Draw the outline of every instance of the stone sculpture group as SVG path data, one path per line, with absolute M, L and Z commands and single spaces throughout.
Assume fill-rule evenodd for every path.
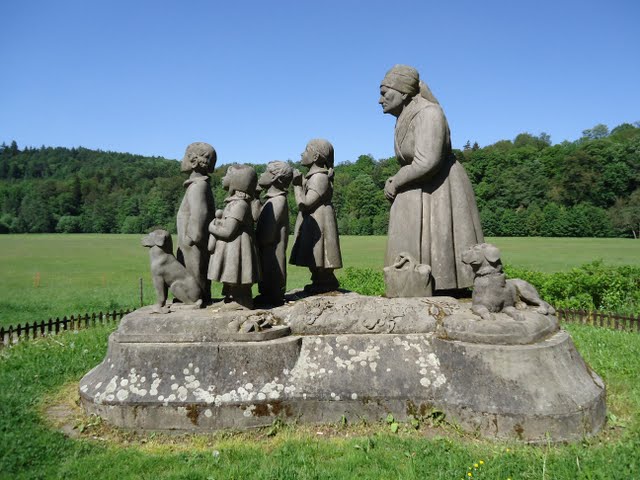
M 317 294 L 335 291 L 340 285 L 333 271 L 342 267 L 336 216 L 332 203 L 334 149 L 326 139 L 312 139 L 302 154 L 301 164 L 309 169 L 305 176 L 283 161 L 271 161 L 259 179 L 253 167 L 246 165 L 229 165 L 222 181 L 223 188 L 228 191 L 224 209 L 215 210 L 208 177 L 216 163 L 216 152 L 210 144 L 199 142 L 189 145 L 182 161 L 182 171 L 190 174 L 177 219 L 179 245 L 176 259 L 172 257 L 170 234 L 163 230 L 157 230 L 143 238 L 142 245 L 150 249 L 152 275 L 157 294 L 154 313 L 169 314 L 170 308 L 166 306 L 168 289 L 178 302 L 204 307 L 210 303 L 212 282 L 223 283 L 223 309 L 252 309 L 254 305 L 251 290 L 253 284 L 259 284 L 258 303 L 262 306 L 279 306 L 284 304 L 287 277 L 286 256 L 289 235 L 288 188 L 293 183 L 296 203 L 299 209 L 290 264 L 309 268 L 312 282 L 304 288 L 305 292 Z M 158 261 L 159 249 L 154 247 L 162 247 L 162 262 Z M 259 199 L 259 192 L 264 192 L 264 200 Z M 191 288 L 178 287 L 188 282 Z M 182 283 L 175 283 L 180 276 Z
M 492 438 L 517 438 L 528 442 L 576 440 L 598 432 L 606 417 L 604 384 L 582 360 L 567 333 L 560 329 L 554 310 L 528 282 L 504 277 L 498 248 L 484 241 L 474 194 L 464 168 L 452 155 L 449 128 L 441 106 L 414 68 L 398 64 L 386 73 L 380 86 L 382 112 L 396 116 L 395 151 L 401 169 L 385 183 L 384 194 L 391 204 L 384 272 L 386 297 L 367 297 L 340 290 L 334 271 L 343 266 L 335 211 L 332 205 L 334 150 L 329 140 L 310 140 L 300 158 L 305 174 L 280 161 L 271 162 L 259 179 L 252 166 L 230 165 L 222 182 L 228 192 L 223 209 L 215 209 L 209 179 L 216 162 L 216 151 L 205 142 L 188 145 L 181 168 L 189 176 L 177 219 L 178 247 L 174 258 L 170 234 L 163 230 L 152 231 L 141 243 L 150 249 L 151 269 L 158 302 L 126 316 L 110 339 L 106 359 L 83 378 L 79 389 L 85 409 L 121 427 L 154 430 L 205 430 L 269 425 L 275 417 L 303 422 L 332 422 L 344 418 L 381 419 L 390 413 L 399 419 L 418 416 L 436 407 L 463 428 Z M 311 281 L 303 291 L 286 293 L 289 217 L 287 196 L 291 185 L 298 212 L 289 264 L 309 268 Z M 222 283 L 223 300 L 211 299 L 211 282 Z M 258 283 L 259 296 L 252 298 L 252 285 Z M 167 305 L 168 291 L 174 295 L 174 303 Z

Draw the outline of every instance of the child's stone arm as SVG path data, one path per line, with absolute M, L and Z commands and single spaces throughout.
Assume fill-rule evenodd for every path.
M 211 222 L 209 225 L 209 232 L 215 236 L 217 240 L 227 241 L 231 239 L 236 236 L 241 224 L 238 220 L 232 217 L 227 217 L 223 220 L 219 220 L 216 222 Z

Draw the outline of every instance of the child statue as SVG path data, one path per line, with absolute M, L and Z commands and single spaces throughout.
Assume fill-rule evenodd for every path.
M 214 170 L 217 158 L 215 149 L 210 145 L 202 142 L 197 142 L 189 145 L 181 162 L 181 171 L 191 174 L 184 184 L 186 190 L 177 214 L 177 223 L 178 243 L 177 260 L 184 265 L 187 271 L 197 282 L 201 291 L 200 297 L 204 306 L 209 302 L 211 297 L 211 283 L 207 278 L 207 271 L 209 260 L 209 252 L 207 246 L 208 233 L 207 228 L 213 218 L 215 209 L 213 196 L 211 192 L 209 174 Z
M 287 198 L 287 190 L 292 180 L 293 174 L 293 169 L 288 163 L 280 161 L 273 161 L 268 164 L 265 172 L 259 178 L 258 183 L 264 192 L 265 201 L 261 208 L 256 227 L 256 239 L 262 274 L 262 279 L 259 283 L 260 302 L 270 305 L 279 306 L 283 304 L 286 287 L 286 254 L 289 231 L 289 214 Z
M 325 139 L 312 139 L 302 154 L 301 164 L 309 169 L 303 179 L 301 172 L 295 170 L 293 180 L 295 199 L 299 209 L 295 230 L 295 238 L 290 259 L 290 264 L 308 267 L 311 272 L 311 284 L 305 286 L 305 291 L 311 293 L 323 293 L 335 290 L 340 286 L 333 270 L 342 267 L 342 262 L 336 216 L 332 203 L 334 151 L 333 146 Z
M 223 283 L 224 302 L 231 308 L 240 308 L 253 309 L 251 286 L 260 280 L 259 262 L 255 245 L 254 224 L 251 207 L 257 183 L 257 175 L 254 169 L 246 165 L 230 165 L 222 181 L 222 186 L 229 192 L 224 209 L 216 211 L 216 217 L 209 225 L 209 232 L 213 235 L 209 242 L 211 254 L 208 272 L 209 280 Z

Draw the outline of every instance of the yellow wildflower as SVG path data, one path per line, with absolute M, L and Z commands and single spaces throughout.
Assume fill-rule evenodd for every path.
M 479 464 L 478 466 L 478 463 L 475 463 L 474 466 L 474 468 L 478 468 Z
M 481 459 L 479 462 L 480 465 L 483 465 L 484 463 L 483 459 L 482 461 Z

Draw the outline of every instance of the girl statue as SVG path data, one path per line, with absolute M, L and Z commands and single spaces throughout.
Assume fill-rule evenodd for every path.
M 311 270 L 311 284 L 305 286 L 305 291 L 312 293 L 323 293 L 335 290 L 340 286 L 333 272 L 334 270 L 342 267 L 342 262 L 336 216 L 332 203 L 334 151 L 333 146 L 325 139 L 313 139 L 307 145 L 301 160 L 302 165 L 310 169 L 304 177 L 296 170 L 293 177 L 294 193 L 299 210 L 295 228 L 295 237 L 290 259 L 290 264 L 307 267 Z
M 211 252 L 208 273 L 209 280 L 223 283 L 224 302 L 232 308 L 253 308 L 251 285 L 260 281 L 260 272 L 254 237 L 254 223 L 251 206 L 257 183 L 257 176 L 254 169 L 246 165 L 233 165 L 228 168 L 222 182 L 223 188 L 228 189 L 229 195 L 225 200 L 224 210 L 217 210 L 215 219 L 209 224 L 210 239 L 209 246 Z

